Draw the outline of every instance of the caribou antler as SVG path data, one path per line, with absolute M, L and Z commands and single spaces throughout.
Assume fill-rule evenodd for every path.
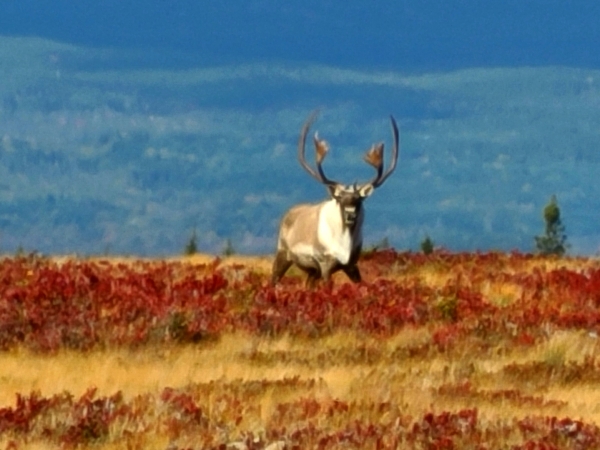
M 378 172 L 371 182 L 372 186 L 376 188 L 383 184 L 390 174 L 395 170 L 399 154 L 399 134 L 396 122 L 393 116 L 390 116 L 392 126 L 393 138 L 393 142 L 392 157 L 390 165 L 387 170 L 383 173 L 383 163 L 384 143 L 374 144 L 367 152 L 364 158 L 366 162 L 374 167 Z
M 305 155 L 305 149 L 306 137 L 310 127 L 315 120 L 318 114 L 318 109 L 317 111 L 312 112 L 302 128 L 298 144 L 298 156 L 300 163 L 305 170 L 319 182 L 326 185 L 334 185 L 338 183 L 328 178 L 324 173 L 321 165 L 329 149 L 327 142 L 319 139 L 318 134 L 316 132 L 313 138 L 316 154 L 316 160 L 317 172 L 306 162 Z

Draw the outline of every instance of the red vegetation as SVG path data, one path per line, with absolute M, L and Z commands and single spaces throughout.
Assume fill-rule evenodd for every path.
M 285 335 L 313 339 L 343 330 L 386 339 L 408 327 L 425 328 L 427 338 L 407 348 L 399 348 L 393 359 L 425 358 L 435 354 L 468 354 L 494 349 L 534 345 L 558 329 L 584 329 L 592 335 L 600 333 L 600 269 L 591 264 L 569 269 L 569 265 L 516 253 L 452 254 L 440 252 L 428 256 L 387 250 L 366 255 L 361 264 L 366 281 L 358 285 L 341 282 L 325 284 L 314 290 L 304 290 L 302 280 L 288 277 L 280 287 L 270 287 L 267 276 L 244 266 L 194 265 L 183 262 L 137 262 L 130 264 L 75 260 L 62 263 L 39 257 L 7 258 L 0 261 L 0 350 L 24 348 L 45 354 L 67 348 L 82 351 L 120 347 L 136 348 L 161 343 L 188 343 L 219 338 L 224 333 L 239 332 L 266 337 Z M 216 381 L 127 398 L 120 392 L 110 396 L 98 396 L 93 388 L 78 398 L 67 392 L 44 398 L 40 393 L 17 394 L 14 406 L 0 408 L 0 437 L 21 442 L 39 440 L 67 448 L 114 439 L 131 439 L 159 432 L 176 442 L 188 436 L 196 448 L 218 449 L 227 448 L 263 449 L 272 443 L 285 443 L 285 448 L 416 449 L 577 449 L 600 448 L 600 429 L 594 424 L 568 418 L 528 416 L 510 419 L 483 420 L 475 407 L 452 411 L 436 410 L 433 405 L 418 417 L 407 415 L 400 403 L 363 400 L 352 404 L 337 399 L 287 396 L 291 392 L 312 392 L 317 381 L 288 378 L 276 381 Z M 534 361 L 505 365 L 499 376 L 517 385 L 527 380 L 528 386 L 600 381 L 600 364 L 591 356 L 580 362 Z M 458 381 L 431 388 L 436 399 L 459 397 L 468 405 L 512 404 L 520 406 L 561 410 L 565 403 L 513 389 L 479 390 L 468 381 Z M 345 364 L 380 362 L 384 355 L 376 348 L 340 349 L 335 356 Z M 275 405 L 271 415 L 261 415 L 261 395 L 267 390 L 290 400 Z M 267 358 L 303 358 L 303 354 L 274 354 Z M 258 351 L 246 357 L 259 363 L 263 355 Z M 499 293 L 489 286 L 510 287 Z M 10 440 L 6 448 L 19 447 Z M 320 353 L 327 361 L 327 348 Z
M 109 430 L 120 430 L 117 438 L 125 439 L 157 429 L 163 430 L 174 440 L 190 435 L 197 444 L 194 448 L 221 449 L 234 440 L 250 449 L 264 449 L 269 442 L 284 442 L 287 448 L 393 449 L 397 448 L 441 450 L 469 448 L 478 449 L 504 448 L 506 440 L 523 442 L 510 449 L 591 449 L 600 447 L 600 428 L 592 424 L 566 418 L 529 416 L 524 418 L 494 422 L 479 419 L 477 408 L 454 411 L 429 412 L 416 418 L 405 415 L 398 406 L 391 402 L 351 403 L 336 401 L 323 403 L 310 398 L 280 404 L 273 419 L 259 435 L 249 432 L 230 437 L 222 431 L 246 420 L 257 420 L 259 412 L 252 402 L 252 393 L 259 389 L 295 389 L 303 382 L 293 378 L 274 382 L 252 382 L 231 384 L 221 383 L 197 384 L 178 390 L 167 388 L 157 397 L 147 394 L 126 401 L 120 393 L 107 397 L 98 397 L 92 388 L 79 399 L 66 392 L 45 399 L 35 392 L 26 397 L 18 396 L 15 406 L 0 409 L 0 435 L 6 434 L 31 441 L 38 439 L 68 447 L 101 442 L 109 437 Z M 386 417 L 374 423 L 357 414 L 369 411 L 373 417 Z M 208 413 L 213 406 L 224 413 Z
M 429 325 L 433 328 L 432 346 L 445 352 L 466 336 L 476 337 L 481 346 L 494 345 L 505 338 L 518 345 L 531 345 L 542 337 L 545 329 L 583 328 L 592 332 L 600 332 L 600 268 L 579 272 L 564 268 L 546 271 L 535 268 L 531 271 L 519 270 L 534 258 L 530 255 L 489 253 L 485 254 L 439 254 L 427 255 L 389 251 L 370 253 L 362 264 L 366 273 L 377 273 L 362 284 L 329 284 L 312 291 L 305 290 L 299 280 L 292 279 L 282 286 L 270 287 L 266 277 L 239 266 L 222 269 L 214 265 L 196 266 L 179 262 L 137 262 L 131 265 L 89 261 L 71 261 L 61 264 L 42 258 L 7 258 L 0 261 L 0 349 L 8 349 L 18 346 L 44 352 L 67 348 L 82 350 L 172 341 L 191 342 L 218 337 L 221 333 L 242 330 L 252 334 L 278 335 L 283 333 L 309 337 L 322 336 L 338 330 L 351 330 L 388 337 L 407 326 Z M 496 305 L 482 294 L 483 282 L 514 285 L 519 297 L 510 299 L 504 307 Z M 442 286 L 426 285 L 417 275 L 422 267 L 432 268 L 440 273 L 453 271 Z M 398 276 L 386 276 L 393 268 Z

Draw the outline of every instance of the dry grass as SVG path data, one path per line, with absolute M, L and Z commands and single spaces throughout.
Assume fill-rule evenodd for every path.
M 96 387 L 100 395 L 110 395 L 120 390 L 129 398 L 148 392 L 157 392 L 166 386 L 176 388 L 195 383 L 206 383 L 216 380 L 226 381 L 275 380 L 291 377 L 324 381 L 322 394 L 345 401 L 401 399 L 414 415 L 426 410 L 434 399 L 430 390 L 443 385 L 471 381 L 477 386 L 498 390 L 515 388 L 514 383 L 498 376 L 508 364 L 542 361 L 556 365 L 583 361 L 586 356 L 600 357 L 600 345 L 597 339 L 580 332 L 561 332 L 539 345 L 499 355 L 492 351 L 474 360 L 467 354 L 437 355 L 433 357 L 408 359 L 397 356 L 402 348 L 413 348 L 430 338 L 428 331 L 409 329 L 385 341 L 348 334 L 340 334 L 309 342 L 286 338 L 272 339 L 233 335 L 223 337 L 219 342 L 202 346 L 167 346 L 136 351 L 120 350 L 86 353 L 62 351 L 55 355 L 46 356 L 20 351 L 0 354 L 0 406 L 14 404 L 14 394 L 36 390 L 47 396 L 66 391 L 78 396 L 91 387 Z M 600 392 L 589 389 L 573 398 L 573 385 L 560 389 L 553 385 L 551 390 L 541 390 L 534 394 L 574 404 L 565 406 L 564 412 L 579 416 L 583 410 L 593 413 L 593 420 L 600 423 L 597 406 L 600 402 Z M 475 406 L 461 398 L 444 399 L 444 407 L 455 409 Z M 522 413 L 532 413 L 528 406 Z

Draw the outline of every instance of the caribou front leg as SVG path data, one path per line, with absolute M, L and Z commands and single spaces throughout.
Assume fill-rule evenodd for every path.
M 355 247 L 351 256 L 350 260 L 347 265 L 343 266 L 342 269 L 344 272 L 352 282 L 357 283 L 361 282 L 362 278 L 359 269 L 357 265 L 361 252 L 362 248 L 362 243 Z
M 342 267 L 342 269 L 352 282 L 357 283 L 361 282 L 362 279 L 361 276 L 359 269 L 357 265 L 348 265 L 350 266 L 346 266 Z
M 326 255 L 319 263 L 321 270 L 321 277 L 326 283 L 331 279 L 331 275 L 339 268 L 339 262 L 335 257 Z

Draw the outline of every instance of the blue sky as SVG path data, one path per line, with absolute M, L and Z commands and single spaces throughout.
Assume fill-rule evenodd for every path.
M 305 61 L 352 67 L 392 68 L 398 70 L 432 70 L 487 66 L 564 65 L 588 67 L 600 67 L 600 2 L 593 0 L 405 0 L 396 1 L 276 0 L 212 1 L 184 0 L 6 0 L 0 6 L 0 33 L 7 35 L 34 35 L 82 45 L 109 47 L 163 48 L 194 52 L 199 64 L 234 63 L 262 60 Z

